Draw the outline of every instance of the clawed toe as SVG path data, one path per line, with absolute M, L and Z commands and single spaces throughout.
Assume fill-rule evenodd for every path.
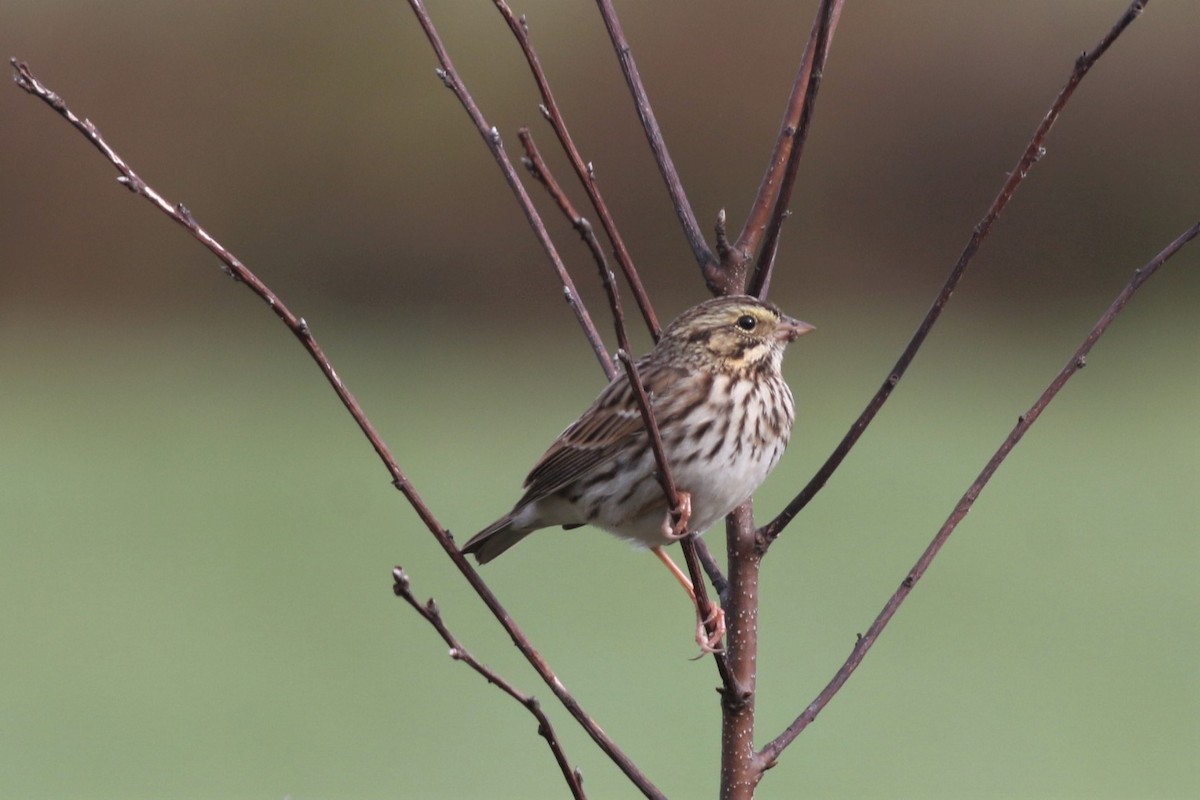
M 687 534 L 691 513 L 691 500 L 690 493 L 683 491 L 677 491 L 677 498 L 678 504 L 676 508 L 669 509 L 664 518 L 661 530 L 665 539 L 669 541 L 677 541 Z
M 722 642 L 726 633 L 725 614 L 719 604 L 710 601 L 707 616 L 701 617 L 697 608 L 698 616 L 696 640 L 701 652 L 701 656 L 725 651 Z M 712 630 L 710 634 L 710 625 Z

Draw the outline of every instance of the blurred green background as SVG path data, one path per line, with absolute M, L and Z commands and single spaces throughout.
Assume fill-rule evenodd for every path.
M 562 797 L 561 782 L 528 714 L 448 657 L 429 627 L 390 594 L 390 566 L 401 563 L 476 654 L 543 699 L 593 797 L 633 796 L 626 782 L 552 702 L 433 544 L 301 348 L 195 241 L 113 182 L 113 170 L 48 109 L 11 86 L 0 92 L 0 437 L 0 796 L 30 798 Z M 554 279 L 483 145 L 433 73 L 433 55 L 404 3 L 222 2 L 2 2 L 0 52 L 25 60 L 169 199 L 180 202 L 304 316 L 430 506 L 461 539 L 509 508 L 527 468 L 602 385 Z M 1193 244 L 1149 284 L 1007 463 L 855 677 L 763 782 L 760 797 L 1194 797 L 1200 790 L 1200 591 L 1198 252 Z M 989 455 L 1133 272 L 1196 218 L 1200 202 L 1200 5 L 1154 2 L 1087 79 L 906 380 L 839 474 L 774 549 L 764 571 L 759 738 L 775 735 L 826 683 Z M 883 378 L 1079 54 L 1112 26 L 1125 2 L 849 3 L 834 45 L 773 288 L 773 299 L 820 329 L 793 348 L 786 367 L 801 413 L 791 452 L 756 499 L 761 518 L 779 508 L 816 469 Z M 689 607 L 653 559 L 587 530 L 537 536 L 484 574 L 585 706 L 671 797 L 714 796 L 719 724 L 712 665 L 693 661 Z M 760 176 L 815 4 L 619 3 L 627 32 L 692 202 L 706 228 L 724 206 L 736 231 Z M 591 3 L 519 4 L 585 157 L 590 159 L 663 318 L 705 297 Z M 517 127 L 529 124 L 548 153 L 551 141 L 518 50 L 489 3 L 431 2 L 431 12 L 474 95 L 515 153 Z M 593 268 L 571 231 L 533 191 L 596 317 L 605 319 Z

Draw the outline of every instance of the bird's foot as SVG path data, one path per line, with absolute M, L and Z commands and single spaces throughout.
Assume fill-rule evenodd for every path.
M 677 507 L 668 510 L 662 525 L 662 532 L 665 539 L 669 542 L 678 541 L 687 535 L 691 512 L 691 502 L 690 493 L 683 491 L 677 491 Z
M 701 652 L 699 657 L 725 651 L 722 642 L 726 633 L 725 614 L 719 603 L 709 601 L 707 616 L 701 613 L 697 604 L 697 620 L 696 640 Z

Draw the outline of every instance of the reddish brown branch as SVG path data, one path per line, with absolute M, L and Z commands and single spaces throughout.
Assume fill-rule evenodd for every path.
M 929 545 L 896 590 L 865 634 L 859 637 L 849 657 L 830 682 L 810 705 L 775 739 L 763 748 L 761 755 L 767 767 L 772 765 L 779 755 L 815 718 L 851 676 L 958 525 L 965 517 L 1000 465 L 1070 378 L 1086 364 L 1086 358 L 1095 343 L 1142 285 L 1169 259 L 1200 233 L 1200 221 L 1192 226 L 1137 272 L 1089 332 L 1080 346 L 1027 412 L 1019 417 L 1016 425 L 960 499 Z
M 828 49 L 840 18 L 843 0 L 822 0 L 807 43 L 780 134 L 751 212 L 735 249 L 735 255 L 744 259 L 757 250 L 756 268 L 748 284 L 747 292 L 763 299 L 767 297 L 783 224 L 787 217 L 801 157 L 814 114 L 815 104 L 828 54 Z M 745 265 L 743 261 L 739 269 L 744 275 Z M 769 223 L 763 223 L 769 215 Z
M 967 244 L 917 330 L 881 386 L 834 451 L 810 481 L 780 513 L 761 529 L 768 546 L 822 488 L 859 439 L 901 379 L 952 295 L 962 276 L 996 221 L 1026 177 L 1030 168 L 1044 155 L 1043 142 L 1082 79 L 1122 32 L 1136 19 L 1146 5 L 1146 0 L 1137 0 L 1130 5 L 1121 17 L 1092 51 L 1083 53 L 1077 60 L 1070 76 L 1031 138 L 1025 150 L 984 217 L 976 226 Z
M 657 341 L 661 333 L 658 321 L 635 266 L 596 183 L 591 163 L 585 163 L 569 132 L 559 107 L 550 88 L 548 80 L 532 45 L 525 17 L 516 18 L 504 0 L 493 0 L 521 47 L 543 100 L 542 108 L 588 197 L 613 248 L 614 253 L 652 337 Z
M 508 157 L 498 130 L 489 124 L 458 74 L 421 0 L 408 0 L 434 51 L 441 66 L 435 72 L 446 87 L 452 90 L 466 111 L 500 168 L 506 182 L 514 194 L 521 209 L 564 287 L 564 296 L 574 313 L 606 375 L 610 378 L 615 374 L 615 367 L 542 221 L 518 176 L 516 170 Z
M 449 655 L 454 660 L 463 662 L 489 682 L 514 699 L 528 710 L 538 722 L 538 734 L 545 739 L 560 769 L 573 797 L 582 800 L 585 796 L 580 773 L 571 767 L 549 719 L 542 710 L 538 699 L 521 691 L 494 670 L 474 657 L 448 628 L 435 601 L 431 598 L 425 603 L 419 602 L 411 591 L 410 578 L 399 565 L 393 569 L 393 592 L 403 599 L 423 618 L 430 624 L 449 647 Z
M 669 468 L 657 423 L 631 353 L 619 290 L 602 249 L 588 220 L 579 214 L 549 169 L 537 148 L 528 129 L 522 128 L 518 134 L 526 153 L 525 162 L 532 175 L 542 184 L 587 245 L 598 268 L 611 310 L 619 348 L 618 359 L 622 363 L 633 388 L 658 466 L 658 479 L 675 515 L 679 506 L 678 492 Z
M 666 184 L 670 198 L 706 284 L 714 294 L 729 294 L 719 263 L 706 242 L 669 153 L 622 27 L 610 0 L 597 0 L 598 7 L 611 40 L 657 165 Z
M 618 359 L 622 364 L 634 393 L 658 468 L 657 477 L 670 506 L 673 525 L 678 532 L 699 609 L 707 608 L 709 603 L 697 549 L 704 546 L 697 537 L 686 532 L 681 524 L 680 498 L 666 455 L 657 421 L 631 352 L 619 289 L 590 222 L 580 215 L 545 163 L 528 129 L 521 129 L 518 134 L 526 153 L 524 161 L 532 176 L 541 183 L 587 245 L 597 266 L 611 309 L 616 337 L 619 344 Z M 728 684 L 723 657 L 718 653 L 714 653 L 718 669 Z M 707 626 L 710 635 L 716 635 L 715 621 Z
M 729 516 L 726 523 L 729 584 L 725 599 L 728 618 L 734 621 L 728 627 L 726 654 L 732 684 L 727 683 L 721 695 L 722 713 L 720 796 L 723 800 L 750 800 L 762 776 L 761 760 L 754 748 L 755 737 L 759 586 L 763 550 L 758 546 L 751 501 L 747 501 Z
M 571 714 L 600 747 L 647 797 L 662 798 L 662 794 L 586 712 L 559 679 L 464 556 L 460 554 L 449 531 L 442 526 L 409 481 L 359 404 L 344 384 L 312 335 L 307 322 L 293 313 L 274 292 L 196 222 L 190 211 L 181 204 L 172 204 L 139 177 L 132 169 L 106 142 L 92 123 L 75 115 L 58 95 L 39 82 L 25 64 L 12 59 L 16 83 L 20 88 L 44 101 L 84 135 L 119 171 L 118 181 L 135 193 L 144 197 L 188 231 L 220 260 L 226 273 L 243 284 L 264 301 L 305 347 L 366 437 L 390 474 L 394 486 L 402 492 L 417 514 L 473 589 L 504 628 L 516 646 Z

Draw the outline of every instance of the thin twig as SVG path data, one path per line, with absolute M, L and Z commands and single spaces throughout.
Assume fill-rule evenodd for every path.
M 810 481 L 780 513 L 761 529 L 768 545 L 777 538 L 787 525 L 817 494 L 845 458 L 886 401 L 904 374 L 952 295 L 962 276 L 996 221 L 1026 177 L 1030 169 L 1045 153 L 1043 142 L 1081 80 L 1123 31 L 1138 17 L 1149 0 L 1135 0 L 1093 50 L 1079 56 L 1068 80 L 1050 107 L 988 211 L 975 228 L 967 244 L 916 332 L 881 386 L 834 451 Z
M 525 16 L 516 18 L 504 0 L 493 0 L 521 47 L 543 100 L 542 111 L 555 133 L 589 199 L 612 246 L 614 253 L 652 337 L 656 342 L 662 333 L 651 303 L 618 229 L 598 188 L 591 163 L 585 163 L 569 132 L 559 107 L 550 88 L 548 79 L 532 46 Z
M 564 287 L 564 297 L 573 311 L 608 379 L 616 374 L 616 369 L 536 209 L 520 181 L 516 170 L 508 157 L 498 130 L 489 124 L 458 74 L 421 0 L 408 0 L 434 51 L 440 66 L 435 72 L 445 86 L 452 90 L 472 121 L 500 168 L 506 182 L 514 194 L 522 211 Z
M 423 618 L 430 624 L 449 647 L 449 654 L 452 659 L 466 664 L 489 682 L 514 699 L 529 711 L 538 722 L 538 734 L 544 738 L 561 770 L 573 797 L 581 800 L 585 797 L 580 773 L 571 767 L 549 719 L 542 710 L 537 698 L 521 691 L 494 670 L 474 657 L 460 642 L 447 626 L 435 601 L 431 598 L 425 603 L 420 603 L 412 593 L 410 579 L 400 565 L 393 568 L 393 592 L 403 599 Z
M 649 400 L 632 357 L 619 290 L 602 249 L 588 220 L 579 214 L 548 168 L 527 128 L 523 128 L 517 133 L 526 153 L 524 161 L 534 178 L 542 184 L 587 245 L 598 268 L 611 310 L 619 349 L 618 360 L 622 362 L 628 379 L 635 390 L 635 394 L 658 466 L 658 479 L 677 522 L 679 503 L 678 492 L 669 468 L 657 423 Z
M 679 495 L 662 442 L 661 435 L 651 403 L 632 357 L 619 289 L 589 220 L 580 215 L 545 163 L 528 129 L 523 128 L 517 133 L 527 155 L 523 160 L 531 175 L 542 184 L 587 245 L 597 266 L 610 306 L 619 347 L 618 360 L 623 366 L 635 396 L 657 465 L 657 478 L 668 502 L 673 525 L 681 536 L 680 540 L 699 608 L 708 608 L 709 601 L 697 551 L 699 538 L 687 533 L 681 526 Z M 718 652 L 713 654 L 723 679 L 727 678 L 723 656 Z M 705 627 L 711 635 L 716 633 L 716 625 L 714 620 Z
M 728 294 L 722 288 L 722 276 L 719 263 L 707 244 L 669 153 L 622 27 L 610 0 L 597 0 L 598 7 L 611 40 L 657 165 L 666 184 L 671 200 L 707 286 L 715 294 Z
M 1142 285 L 1169 259 L 1200 233 L 1200 221 L 1187 230 L 1137 272 L 1093 327 L 1067 363 L 1025 414 L 1020 416 L 1016 425 L 960 499 L 929 545 L 899 586 L 865 634 L 859 637 L 849 657 L 830 682 L 810 705 L 777 737 L 762 749 L 761 754 L 767 765 L 773 764 L 780 754 L 816 717 L 854 672 L 955 529 L 971 509 L 974 503 L 1001 464 L 1071 377 L 1086 364 L 1086 358 L 1095 343 Z
M 721 567 L 702 538 L 697 537 L 695 540 L 697 556 L 723 606 L 727 596 L 729 582 Z
M 758 209 L 759 197 L 738 241 L 738 252 L 748 254 L 757 250 L 756 268 L 749 282 L 747 293 L 765 299 L 768 294 L 783 223 L 787 217 L 801 157 L 814 114 L 815 104 L 828 54 L 828 50 L 841 14 L 843 0 L 822 0 L 804 54 L 780 136 L 758 195 L 775 193 L 770 205 L 769 223 L 764 226 L 760 220 L 764 213 Z M 797 94 L 802 94 L 798 120 L 792 121 Z M 781 161 L 784 167 L 780 175 Z
M 39 82 L 25 64 L 13 59 L 14 79 L 20 88 L 44 101 L 84 135 L 118 170 L 120 183 L 148 200 L 197 239 L 221 261 L 226 274 L 245 285 L 269 306 L 305 347 L 362 431 L 392 477 L 392 483 L 404 496 L 464 577 L 504 628 L 516 646 L 571 714 L 600 747 L 647 797 L 662 798 L 662 794 L 583 709 L 574 696 L 569 692 L 468 561 L 458 550 L 450 533 L 436 518 L 401 469 L 361 407 L 342 381 L 312 335 L 307 322 L 293 313 L 273 291 L 198 224 L 184 204 L 172 204 L 137 175 L 132 169 L 106 142 L 92 123 L 75 115 L 58 95 Z

